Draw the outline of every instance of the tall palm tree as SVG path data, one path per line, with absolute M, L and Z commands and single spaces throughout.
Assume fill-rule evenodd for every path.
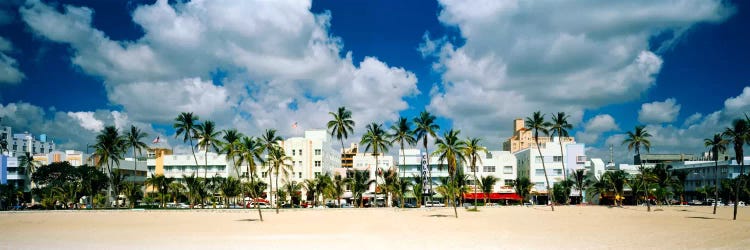
M 405 158 L 404 149 L 405 143 L 409 145 L 416 145 L 417 141 L 414 130 L 412 130 L 410 121 L 404 117 L 400 117 L 396 123 L 391 126 L 391 132 L 388 137 L 391 139 L 391 143 L 399 143 L 403 160 L 400 165 L 405 165 Z M 402 172 L 402 178 L 404 178 L 405 172 L 405 168 Z
M 564 181 L 567 181 L 567 177 L 568 173 L 565 167 L 565 160 L 563 146 L 562 141 L 564 137 L 569 137 L 569 130 L 572 130 L 573 126 L 568 121 L 569 116 L 564 112 L 559 112 L 552 115 L 552 125 L 550 129 L 552 136 L 558 136 L 558 141 L 560 146 L 561 154 L 561 159 Z M 565 200 L 566 200 L 566 205 L 570 205 L 570 199 L 568 195 Z
M 386 207 L 390 207 L 392 203 L 389 197 L 392 197 L 394 192 L 399 187 L 397 186 L 398 180 L 398 171 L 393 168 L 391 168 L 383 172 L 382 171 L 383 184 L 381 184 L 381 190 L 385 190 L 386 203 L 385 201 Z
M 178 136 L 183 135 L 183 143 L 189 141 L 192 154 L 194 158 L 196 170 L 198 166 L 197 158 L 193 146 L 193 138 L 197 137 L 197 133 L 196 124 L 198 126 L 199 116 L 195 115 L 191 112 L 183 112 L 174 120 L 175 122 L 172 127 L 176 129 L 175 133 L 175 137 L 180 137 Z
M 332 120 L 328 121 L 327 127 L 331 135 L 336 137 L 341 143 L 342 151 L 342 155 L 344 152 L 344 145 L 343 140 L 348 138 L 349 134 L 353 133 L 353 129 L 356 123 L 352 119 L 352 113 L 343 106 L 340 106 L 335 114 L 334 112 L 328 112 L 333 116 Z
M 548 128 L 552 125 L 548 122 L 544 122 L 544 115 L 540 114 L 542 113 L 538 111 L 533 113 L 532 117 L 527 117 L 525 123 L 527 128 L 534 131 L 533 134 L 534 140 L 538 151 L 539 157 L 543 160 L 541 160 L 545 178 L 547 191 L 550 201 L 554 201 L 554 193 L 550 187 L 550 183 L 548 177 L 545 164 L 544 158 L 541 152 L 538 137 L 539 139 L 539 131 L 546 135 L 550 134 Z M 551 208 L 554 212 L 554 202 L 550 202 Z
M 498 180 L 495 176 L 489 175 L 482 177 L 479 182 L 484 198 L 484 204 L 487 204 L 488 200 L 488 199 L 493 191 L 494 187 Z M 475 196 L 475 210 L 476 208 L 476 194 Z
M 428 179 L 430 187 L 429 188 L 431 193 L 433 189 L 432 186 L 431 167 L 429 161 L 428 141 L 428 137 L 437 138 L 437 132 L 440 128 L 438 124 L 436 124 L 436 117 L 428 112 L 426 111 L 422 111 L 419 116 L 414 118 L 415 127 L 414 131 L 416 136 L 415 136 L 417 140 L 422 140 L 425 149 L 425 153 L 428 157 L 427 163 L 428 165 L 428 176 L 424 177 Z
M 392 145 L 391 141 L 388 141 L 386 137 L 386 132 L 382 128 L 382 124 L 373 123 L 368 125 L 367 126 L 367 132 L 363 136 L 360 142 L 360 144 L 365 146 L 365 152 L 372 150 L 372 155 L 375 156 L 375 170 L 374 168 L 375 176 L 375 186 L 377 187 L 377 180 L 378 172 L 380 171 L 379 166 L 379 156 L 384 153 L 387 153 L 389 149 Z M 375 190 L 375 197 L 377 197 L 377 188 Z M 373 207 L 377 204 L 373 202 Z
M 223 140 L 222 144 L 221 153 L 226 154 L 226 160 L 231 160 L 233 164 L 235 173 L 236 172 L 239 176 L 241 172 L 240 167 L 237 163 L 237 159 L 241 154 L 240 146 L 242 141 L 240 140 L 245 136 L 236 129 L 229 129 L 222 131 L 222 140 Z
M 719 174 L 718 165 L 719 154 L 726 152 L 726 147 L 727 141 L 722 138 L 721 134 L 717 133 L 718 134 L 714 134 L 713 138 L 708 138 L 704 139 L 704 146 L 709 148 L 712 154 L 712 157 L 715 162 L 715 167 L 714 171 L 715 181 L 714 203 L 713 214 L 716 214 L 716 209 L 718 201 L 718 188 L 719 182 L 718 178 Z
M 112 182 L 114 178 L 112 167 L 113 164 L 119 166 L 120 159 L 123 159 L 127 142 L 119 133 L 118 129 L 113 126 L 106 126 L 96 137 L 96 142 L 93 146 L 95 151 L 94 154 L 98 159 L 95 166 L 99 167 L 106 166 L 107 171 L 110 182 L 109 189 L 107 193 L 108 201 L 112 201 L 112 190 L 115 194 L 119 193 L 116 185 Z
M 204 178 L 208 178 L 207 175 L 208 168 L 207 161 L 207 153 L 211 150 L 218 152 L 221 142 L 219 138 L 220 131 L 216 131 L 215 122 L 208 120 L 201 124 L 196 125 L 197 132 L 196 137 L 198 140 L 196 147 L 204 150 L 204 157 L 205 163 L 204 174 Z
M 127 142 L 128 146 L 130 146 L 133 152 L 134 163 L 133 166 L 133 177 L 132 182 L 135 183 L 135 179 L 137 163 L 137 156 L 141 154 L 142 150 L 148 149 L 147 144 L 142 141 L 148 134 L 141 131 L 137 126 L 131 125 L 130 129 L 125 135 Z
M 265 154 L 270 155 L 273 150 L 277 147 L 279 147 L 279 142 L 284 140 L 283 139 L 282 137 L 277 135 L 277 130 L 273 129 L 266 129 L 263 134 L 260 138 L 261 143 L 263 146 L 263 150 L 267 153 Z M 269 197 L 270 195 L 272 179 L 272 178 L 269 172 L 268 178 L 269 176 Z
M 733 217 L 733 220 L 736 220 L 739 200 L 739 195 L 742 184 L 742 177 L 744 174 L 744 156 L 743 147 L 746 143 L 750 144 L 750 124 L 750 119 L 737 119 L 732 122 L 732 126 L 725 129 L 723 136 L 730 142 L 732 142 L 735 153 L 736 160 L 740 165 L 740 175 L 736 178 L 737 186 L 735 194 Z
M 258 164 L 262 165 L 266 163 L 262 155 L 265 148 L 261 140 L 250 136 L 251 137 L 243 137 L 239 149 L 239 155 L 237 164 L 242 165 L 245 161 L 247 164 L 248 180 L 252 188 L 250 190 L 250 196 L 254 199 L 259 195 L 256 193 L 255 184 L 255 174 L 257 171 Z M 261 221 L 263 221 L 262 217 L 262 213 L 258 203 L 256 203 L 256 207 L 258 211 Z
M 437 148 L 433 153 L 433 155 L 437 156 L 441 161 L 446 160 L 448 164 L 448 168 L 449 176 L 452 187 L 456 187 L 456 170 L 460 161 L 464 163 L 465 159 L 464 155 L 466 146 L 465 142 L 458 139 L 459 130 L 451 130 L 443 134 L 443 138 L 438 138 L 435 143 Z M 457 218 L 457 211 L 455 202 L 453 202 L 454 212 L 455 217 Z M 451 192 L 450 197 L 451 201 L 455 201 L 455 197 L 452 195 L 456 192 Z
M 288 162 L 292 160 L 290 156 L 287 156 L 283 148 L 277 146 L 272 149 L 270 154 L 268 155 L 269 167 L 268 172 L 269 176 L 273 173 L 275 173 L 276 178 L 275 186 L 277 190 L 279 189 L 278 182 L 278 176 L 282 174 L 287 177 L 292 170 L 293 172 L 292 165 Z M 276 213 L 279 214 L 279 204 L 276 200 Z M 272 190 L 270 186 L 268 190 Z
M 468 138 L 465 142 L 465 153 L 464 151 L 465 156 L 469 158 L 469 162 L 474 176 L 474 183 L 475 183 L 474 187 L 475 192 L 474 193 L 474 209 L 477 210 L 477 202 L 476 187 L 479 180 L 476 174 L 477 170 L 477 166 L 476 164 L 478 160 L 481 164 L 481 158 L 479 154 L 488 152 L 486 147 L 480 145 L 481 138 Z
M 171 183 L 168 186 L 169 193 L 171 196 L 175 205 L 177 204 L 177 200 L 179 197 L 179 195 L 184 193 L 185 191 L 185 186 L 181 183 L 176 181 Z
M 627 144 L 629 150 L 634 150 L 636 155 L 640 155 L 640 149 L 643 148 L 648 152 L 650 151 L 651 143 L 648 138 L 652 136 L 645 128 L 644 126 L 636 126 L 634 131 L 628 131 L 626 137 L 622 144 Z M 647 207 L 647 211 L 650 212 L 651 211 L 649 197 L 649 188 L 644 189 L 646 193 Z M 647 188 L 648 184 L 645 179 L 645 175 L 641 174 L 642 181 Z M 642 161 L 640 163 L 640 170 L 642 174 L 645 170 L 645 168 Z

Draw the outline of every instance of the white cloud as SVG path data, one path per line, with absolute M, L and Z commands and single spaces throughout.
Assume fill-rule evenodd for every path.
M 77 120 L 80 126 L 88 130 L 93 132 L 97 132 L 101 131 L 104 127 L 104 123 L 101 121 L 94 118 L 94 112 L 67 112 L 68 116 Z
M 0 84 L 5 83 L 13 84 L 21 81 L 26 77 L 18 68 L 18 64 L 16 60 L 5 53 L 10 53 L 13 49 L 12 43 L 8 40 L 0 36 Z
M 619 130 L 619 126 L 615 122 L 614 118 L 608 114 L 601 114 L 592 118 L 584 124 L 584 131 L 576 133 L 576 138 L 583 143 L 592 144 L 596 142 L 602 133 Z
M 426 39 L 422 51 L 433 51 L 437 59 L 434 66 L 442 75 L 441 91 L 431 96 L 429 109 L 442 116 L 452 119 L 455 126 L 486 136 L 511 133 L 512 118 L 527 116 L 538 109 L 547 112 L 563 111 L 574 114 L 606 105 L 634 100 L 654 84 L 663 62 L 649 45 L 652 36 L 671 32 L 678 35 L 669 41 L 677 40 L 683 31 L 700 22 L 721 22 L 732 14 L 733 9 L 719 0 L 709 1 L 685 0 L 676 2 L 640 1 L 608 2 L 576 1 L 492 1 L 476 2 L 441 0 L 440 4 L 443 8 L 439 15 L 440 21 L 447 26 L 457 27 L 465 43 L 459 47 L 448 41 L 438 49 L 431 49 L 437 42 Z
M 681 105 L 677 104 L 675 98 L 669 98 L 662 102 L 654 101 L 656 102 L 642 104 L 641 108 L 638 113 L 638 120 L 643 123 L 670 123 L 674 121 L 678 115 L 681 107 Z
M 727 99 L 724 103 L 726 111 L 729 115 L 740 116 L 746 114 L 750 114 L 750 87 L 744 87 L 742 92 L 739 96 Z
M 292 134 L 290 125 L 296 121 L 303 128 L 323 128 L 329 118 L 326 114 L 340 106 L 345 106 L 351 109 L 358 126 L 370 121 L 396 120 L 399 111 L 409 107 L 403 98 L 418 94 L 416 76 L 405 69 L 391 66 L 373 57 L 367 57 L 356 65 L 351 58 L 351 53 L 341 51 L 343 41 L 328 32 L 331 13 L 314 14 L 310 12 L 311 1 L 195 1 L 171 5 L 162 0 L 150 5 L 138 6 L 133 12 L 133 21 L 144 30 L 144 36 L 134 41 L 116 41 L 91 26 L 92 10 L 82 7 L 64 6 L 62 11 L 37 1 L 29 1 L 20 11 L 22 18 L 35 34 L 51 41 L 69 45 L 74 51 L 71 62 L 88 74 L 102 77 L 105 81 L 109 98 L 114 104 L 121 105 L 131 121 L 168 123 L 181 112 L 194 112 L 204 119 L 212 119 L 222 126 L 236 127 L 249 135 L 267 128 L 277 128 L 284 134 Z M 218 70 L 226 76 L 217 83 L 210 80 Z

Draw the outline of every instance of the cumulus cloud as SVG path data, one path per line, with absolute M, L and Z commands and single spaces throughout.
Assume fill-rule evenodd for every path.
M 67 112 L 68 116 L 78 121 L 80 126 L 90 131 L 95 132 L 101 131 L 104 127 L 104 123 L 98 119 L 94 118 L 94 112 Z
M 704 146 L 703 141 L 707 138 L 711 138 L 715 133 L 719 133 L 731 125 L 731 121 L 735 119 L 744 119 L 744 115 L 736 109 L 737 101 L 745 98 L 750 87 L 746 87 L 738 96 L 728 98 L 723 108 L 705 115 L 698 113 L 692 115 L 685 120 L 681 126 L 670 124 L 649 124 L 645 128 L 652 136 L 650 140 L 652 146 L 650 153 L 672 153 L 699 154 L 707 150 Z M 610 136 L 606 140 L 606 145 L 613 145 L 615 149 L 615 158 L 618 163 L 632 163 L 633 152 L 629 152 L 625 145 L 621 145 L 626 135 L 618 133 Z M 590 149 L 590 155 L 601 157 L 609 156 L 608 149 L 600 148 L 602 149 L 594 148 Z
M 7 53 L 12 52 L 13 47 L 10 41 L 0 36 L 0 84 L 4 83 L 11 84 L 18 83 L 23 80 L 25 76 L 18 68 L 18 64 L 16 60 L 8 55 Z
M 614 118 L 608 114 L 601 114 L 592 118 L 584 124 L 584 131 L 576 133 L 576 138 L 583 143 L 592 144 L 596 142 L 602 133 L 619 130 L 619 126 L 615 122 Z
M 454 125 L 485 136 L 511 133 L 512 118 L 527 116 L 538 109 L 548 112 L 564 111 L 578 116 L 578 123 L 584 111 L 610 104 L 629 101 L 637 98 L 654 84 L 663 62 L 655 52 L 658 48 L 650 48 L 649 41 L 656 35 L 673 32 L 674 36 L 666 42 L 672 43 L 697 22 L 721 22 L 733 13 L 733 9 L 721 1 L 682 0 L 678 2 L 636 1 L 616 2 L 566 1 L 485 1 L 481 3 L 450 0 L 441 0 L 440 20 L 445 26 L 457 27 L 465 43 L 459 46 L 447 40 L 425 38 L 420 51 L 431 52 L 436 59 L 434 67 L 442 74 L 441 90 L 432 95 L 429 110 L 454 121 Z
M 193 112 L 203 119 L 212 119 L 222 127 L 236 127 L 249 135 L 267 128 L 278 128 L 282 134 L 291 135 L 293 131 L 290 125 L 296 121 L 302 129 L 324 128 L 328 112 L 344 105 L 352 110 L 354 120 L 363 126 L 366 122 L 396 120 L 399 111 L 409 107 L 404 98 L 418 94 L 416 75 L 404 69 L 392 66 L 373 57 L 366 57 L 360 62 L 353 62 L 350 52 L 343 52 L 341 39 L 328 32 L 332 13 L 310 13 L 311 1 L 196 1 L 174 4 L 161 0 L 151 5 L 138 6 L 132 13 L 132 21 L 143 29 L 145 35 L 133 41 L 116 41 L 91 25 L 93 10 L 84 7 L 64 6 L 57 8 L 41 2 L 31 0 L 20 9 L 22 19 L 36 35 L 53 42 L 69 45 L 74 52 L 70 62 L 86 73 L 104 79 L 109 100 L 123 108 L 123 112 L 131 121 L 168 123 L 181 112 Z M 216 72 L 222 72 L 223 79 L 214 79 Z
M 669 98 L 662 102 L 657 101 L 655 102 L 642 104 L 641 108 L 638 113 L 638 120 L 643 123 L 669 123 L 674 121 L 678 115 L 681 107 L 674 98 Z

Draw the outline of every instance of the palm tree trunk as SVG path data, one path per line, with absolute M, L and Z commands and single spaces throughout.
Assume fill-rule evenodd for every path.
M 425 151 L 427 159 L 426 161 L 427 161 L 428 174 L 427 178 L 429 182 L 429 200 L 432 201 L 432 194 L 433 186 L 432 181 L 431 174 L 430 157 L 429 152 L 427 148 L 427 136 L 425 135 L 424 143 Z
M 252 202 L 255 198 L 256 193 L 255 195 L 254 177 L 253 172 L 250 172 L 250 167 L 248 163 L 248 169 L 251 186 L 252 187 L 250 191 L 251 201 L 250 205 Z M 262 212 L 258 204 L 256 202 L 256 208 L 258 212 L 261 223 L 263 220 Z M 243 200 L 244 202 L 244 198 L 243 196 Z
M 714 172 L 715 178 L 715 182 L 714 199 L 713 214 L 716 214 L 716 212 L 718 201 L 718 155 L 715 155 L 715 174 Z
M 562 142 L 562 136 L 559 136 L 558 139 L 561 151 L 561 160 L 563 173 L 564 181 L 567 182 L 567 172 L 565 167 L 565 163 L 564 152 Z M 569 205 L 570 203 L 569 194 L 566 194 L 566 205 Z
M 194 157 L 195 164 L 196 170 L 197 173 L 198 161 L 197 163 L 197 158 L 195 153 L 193 144 L 192 139 L 192 137 L 189 137 L 189 140 L 191 147 L 190 146 L 192 154 Z M 188 130 L 187 133 L 190 133 Z M 184 144 L 184 141 L 183 142 Z
M 741 188 L 742 178 L 744 174 L 744 161 L 743 157 L 737 157 L 737 159 L 739 159 L 741 164 L 740 169 L 740 174 L 737 178 L 737 187 L 735 190 L 735 199 L 734 203 L 733 220 L 736 220 L 737 216 L 737 212 L 739 201 L 739 195 Z M 738 150 L 735 147 L 735 151 L 739 151 L 742 152 L 742 149 Z
M 135 147 L 133 147 L 134 164 L 133 168 L 133 172 L 132 183 L 135 184 L 135 179 L 137 164 L 137 159 Z
M 554 211 L 554 194 L 553 190 L 550 189 L 550 185 L 547 174 L 543 156 L 541 152 L 539 142 L 538 144 L 538 139 L 535 135 L 535 140 L 539 155 L 541 159 L 542 164 L 545 178 L 548 196 L 548 202 L 550 203 L 552 211 Z
M 474 173 L 474 210 L 477 210 L 477 191 L 476 193 L 477 185 L 477 181 L 476 168 L 475 164 L 472 164 L 472 168 Z M 472 158 L 474 157 L 473 155 Z
M 279 214 L 279 208 L 278 191 L 279 187 L 278 186 L 278 168 L 277 170 L 276 181 L 275 186 L 276 184 L 276 192 L 274 192 L 274 197 L 275 197 L 274 201 L 276 208 L 276 214 Z
M 449 173 L 451 177 L 451 180 L 453 188 L 452 189 L 449 196 L 451 198 L 451 202 L 453 206 L 454 210 L 454 214 L 455 218 L 458 218 L 457 214 L 457 210 L 455 198 L 456 190 L 456 182 L 453 172 Z

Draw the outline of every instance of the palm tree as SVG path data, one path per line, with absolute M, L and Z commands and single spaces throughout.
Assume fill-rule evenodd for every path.
M 580 206 L 583 202 L 583 193 L 582 195 L 583 190 L 587 189 L 589 184 L 586 180 L 586 169 L 577 169 L 573 172 L 572 177 L 574 181 L 574 187 L 579 190 L 579 194 L 581 201 L 580 199 L 579 204 Z
M 133 171 L 133 177 L 132 182 L 135 183 L 135 179 L 137 163 L 137 156 L 141 154 L 142 150 L 148 149 L 147 143 L 146 145 L 142 140 L 149 135 L 133 125 L 132 124 L 130 129 L 125 135 L 127 142 L 128 146 L 132 148 L 134 160 Z
M 423 176 L 413 174 L 412 177 L 412 182 L 413 180 L 412 187 L 412 191 L 415 197 L 416 203 L 417 208 L 421 207 L 424 193 L 423 191 L 424 187 L 423 185 L 424 181 Z
M 529 196 L 533 185 L 530 181 L 528 177 L 518 177 L 513 183 L 514 188 L 517 194 L 521 197 L 522 201 L 521 200 L 522 203 L 529 200 Z
M 178 136 L 183 135 L 183 143 L 189 141 L 192 154 L 194 157 L 196 170 L 198 166 L 197 158 L 193 146 L 193 140 L 197 135 L 196 125 L 198 124 L 199 117 L 191 112 L 183 112 L 173 121 L 175 121 L 172 127 L 176 129 L 175 133 L 175 137 L 180 137 Z
M 223 131 L 221 152 L 226 154 L 226 160 L 231 160 L 235 169 L 234 170 L 239 176 L 241 172 L 240 167 L 237 163 L 237 159 L 241 154 L 240 146 L 244 135 L 235 129 L 229 129 Z
M 255 184 L 255 174 L 257 171 L 258 162 L 262 165 L 265 164 L 264 160 L 262 156 L 264 150 L 264 146 L 261 140 L 253 137 L 243 137 L 241 144 L 239 148 L 239 156 L 237 164 L 241 165 L 245 162 L 247 162 L 247 168 L 248 176 L 251 188 L 250 191 L 250 195 L 254 200 L 259 193 L 256 193 Z M 256 203 L 256 207 L 258 211 L 259 215 L 261 221 L 263 221 L 262 217 L 262 213 L 258 203 Z M 258 161 L 256 164 L 256 160 Z
M 558 136 L 559 143 L 561 152 L 561 160 L 564 180 L 567 181 L 567 172 L 565 166 L 564 150 L 563 149 L 562 139 L 569 136 L 569 130 L 572 130 L 573 126 L 568 121 L 569 116 L 564 112 L 559 112 L 552 115 L 552 121 L 551 132 L 552 136 Z M 565 200 L 566 200 L 566 205 L 570 205 L 570 199 L 568 195 Z
M 484 195 L 484 204 L 486 205 L 491 194 L 493 192 L 494 186 L 498 180 L 495 176 L 489 175 L 485 176 L 480 179 L 479 184 Z M 477 206 L 476 203 L 476 194 L 475 196 L 475 210 Z
M 235 178 L 231 176 L 227 177 L 229 178 L 223 179 L 223 180 L 219 188 L 225 200 L 224 205 L 225 203 L 225 208 L 229 208 L 229 198 L 237 197 L 240 193 L 240 180 Z
M 188 190 L 187 191 L 188 198 L 190 205 L 191 210 L 194 206 L 195 202 L 194 202 L 196 197 L 198 193 L 198 189 L 200 189 L 200 180 L 196 177 L 195 173 L 194 173 L 189 176 L 183 175 L 182 177 Z
M 106 126 L 96 137 L 96 143 L 93 145 L 95 153 L 94 154 L 98 159 L 96 166 L 101 168 L 104 164 L 105 165 L 110 178 L 110 189 L 114 189 L 115 194 L 119 193 L 116 186 L 112 181 L 114 180 L 113 175 L 112 165 L 119 165 L 120 160 L 123 159 L 127 142 L 119 133 L 118 129 L 113 126 Z M 108 201 L 112 201 L 112 192 L 108 190 L 107 195 Z
M 330 132 L 331 136 L 335 136 L 341 143 L 342 151 L 342 155 L 344 152 L 344 147 L 343 140 L 348 138 L 349 134 L 353 133 L 353 129 L 356 123 L 351 119 L 352 115 L 351 111 L 342 106 L 343 107 L 339 107 L 336 113 L 332 112 L 328 112 L 333 116 L 333 119 L 327 122 L 327 127 Z
M 384 182 L 381 186 L 381 190 L 385 190 L 386 203 L 386 207 L 390 207 L 392 203 L 392 201 L 388 198 L 391 197 L 398 187 L 397 185 L 398 181 L 398 171 L 392 168 L 391 168 L 386 171 L 382 172 L 382 177 L 380 178 L 383 178 Z
M 388 135 L 391 140 L 391 143 L 399 143 L 403 160 L 400 165 L 405 165 L 405 160 L 404 147 L 405 143 L 409 145 L 415 145 L 417 141 L 415 137 L 415 133 L 411 127 L 411 122 L 407 119 L 401 116 L 396 123 L 391 126 L 391 134 Z M 402 173 L 402 178 L 404 178 L 405 170 Z
M 267 153 L 265 154 L 270 155 L 273 150 L 277 147 L 279 147 L 278 143 L 279 141 L 283 141 L 283 137 L 276 135 L 277 131 L 274 129 L 265 129 L 264 133 L 260 139 L 259 139 L 262 145 L 263 145 L 263 150 Z M 269 173 L 269 197 L 271 196 L 270 195 L 272 179 L 270 172 Z
M 130 208 L 134 208 L 137 199 L 143 195 L 142 189 L 142 185 L 138 184 L 134 182 L 128 182 L 130 183 L 125 183 L 123 186 L 123 191 L 122 191 L 130 202 L 129 201 Z
M 451 130 L 443 134 L 443 138 L 438 138 L 434 144 L 438 147 L 432 155 L 438 156 L 440 161 L 447 160 L 450 180 L 452 187 L 456 187 L 456 171 L 459 161 L 464 162 L 465 160 L 464 154 L 466 146 L 465 142 L 458 139 L 459 130 Z M 457 218 L 457 211 L 455 202 L 453 202 L 454 212 L 455 217 Z M 455 201 L 455 197 L 453 197 L 453 192 L 451 192 L 451 201 Z
M 351 179 L 342 177 L 340 173 L 336 173 L 333 178 L 331 191 L 332 195 L 336 198 L 336 203 L 337 207 L 341 207 L 340 201 L 343 194 L 344 194 L 346 186 L 347 185 L 351 183 Z
M 306 198 L 305 196 L 306 202 L 311 195 L 313 199 L 312 205 L 314 207 L 317 202 L 317 195 L 315 194 L 316 190 L 316 179 L 305 179 L 302 184 L 302 188 L 305 189 L 306 193 Z
M 292 182 L 288 182 L 283 186 L 283 190 L 291 196 L 292 201 L 293 201 L 295 196 L 296 198 L 300 192 L 301 193 L 302 188 L 302 184 L 295 181 L 290 181 Z
M 608 192 L 610 184 L 609 186 L 606 181 L 603 177 L 600 180 L 596 181 L 591 181 L 588 185 L 589 187 L 587 192 L 593 200 L 593 195 L 597 195 L 598 199 L 601 200 L 601 196 L 606 193 Z M 631 183 L 631 187 L 633 188 L 634 194 L 635 195 L 636 194 L 635 190 L 635 186 L 639 186 L 637 185 L 633 185 L 633 183 Z
M 171 196 L 175 205 L 177 204 L 177 198 L 178 200 L 180 194 L 182 194 L 185 190 L 185 186 L 181 183 L 177 182 L 173 182 L 168 185 L 169 194 L 171 195 Z
M 620 200 L 619 206 L 622 206 L 622 201 L 624 186 L 627 182 L 627 173 L 622 170 L 613 171 L 607 172 L 603 175 L 602 179 L 613 189 L 616 194 L 615 205 L 618 205 L 617 201 Z
M 411 182 L 408 179 L 404 178 L 400 178 L 396 178 L 395 188 L 393 189 L 394 193 L 400 200 L 400 208 L 404 208 L 405 200 L 405 196 L 409 189 L 409 188 L 413 186 Z
M 431 193 L 433 189 L 432 187 L 431 166 L 429 166 L 429 161 L 428 140 L 429 136 L 436 138 L 437 136 L 437 132 L 440 128 L 438 124 L 436 124 L 436 117 L 428 112 L 426 111 L 422 111 L 419 116 L 414 118 L 415 128 L 414 132 L 417 140 L 422 140 L 425 149 L 425 153 L 428 157 L 427 163 L 428 165 L 428 176 L 425 178 L 428 178 L 430 187 L 429 188 Z
M 207 172 L 208 168 L 207 161 L 207 153 L 211 150 L 215 151 L 219 151 L 219 147 L 221 143 L 219 137 L 220 131 L 216 131 L 215 123 L 209 120 L 201 124 L 196 125 L 197 132 L 196 137 L 198 140 L 196 147 L 204 149 L 205 170 L 204 168 L 204 178 L 207 178 Z
M 375 156 L 375 170 L 374 168 L 375 176 L 375 186 L 377 187 L 377 175 L 380 170 L 379 165 L 379 158 L 380 154 L 387 153 L 388 149 L 392 145 L 391 142 L 386 139 L 386 134 L 381 124 L 373 123 L 368 125 L 367 126 L 367 132 L 363 136 L 360 142 L 360 144 L 365 146 L 365 152 L 366 152 L 372 149 L 372 155 Z M 377 195 L 377 188 L 375 190 L 375 198 Z M 373 202 L 373 207 L 377 204 Z
M 19 162 L 19 168 L 23 170 L 22 171 L 26 173 L 26 180 L 27 180 L 31 181 L 31 177 L 36 170 L 40 165 L 41 164 L 40 162 L 35 160 L 30 152 L 24 152 L 24 155 L 21 155 L 18 160 Z
M 359 199 L 359 207 L 363 207 L 363 194 L 374 181 L 369 178 L 369 172 L 362 170 L 348 170 L 349 176 L 352 176 L 352 185 L 351 189 L 355 200 Z
M 532 117 L 527 117 L 525 123 L 527 128 L 534 131 L 534 140 L 538 151 L 539 157 L 543 160 L 541 160 L 545 178 L 547 192 L 549 196 L 549 201 L 554 201 L 554 193 L 550 188 L 550 184 L 547 173 L 544 158 L 541 152 L 540 148 L 539 139 L 538 141 L 540 131 L 545 135 L 549 134 L 548 128 L 552 125 L 548 122 L 544 122 L 544 116 L 538 111 L 533 113 Z M 554 202 L 550 202 L 551 208 L 554 212 Z
M 333 184 L 330 175 L 327 173 L 315 176 L 315 189 L 316 199 L 318 195 L 322 198 L 318 201 L 320 201 L 322 205 L 325 205 L 325 195 Z
M 622 143 L 628 145 L 628 150 L 634 150 L 636 155 L 640 155 L 640 148 L 643 147 L 648 153 L 650 150 L 651 144 L 648 138 L 652 136 L 646 130 L 644 126 L 636 126 L 634 131 L 628 131 L 627 138 Z M 646 195 L 647 212 L 651 212 L 649 197 L 649 190 L 648 188 L 645 189 Z M 645 168 L 642 161 L 640 161 L 640 170 L 642 174 L 645 170 Z M 642 181 L 647 188 L 648 184 L 645 179 L 645 175 L 641 174 Z
M 478 180 L 476 173 L 477 171 L 477 159 L 481 164 L 481 158 L 479 153 L 488 153 L 486 147 L 480 145 L 481 139 L 477 138 L 468 138 L 465 142 L 465 153 L 464 151 L 465 156 L 469 158 L 469 162 L 474 176 L 475 185 L 474 186 L 475 193 L 474 198 L 474 209 L 477 210 L 477 201 L 476 188 Z M 486 204 L 486 198 L 485 201 Z
M 268 171 L 269 176 L 273 173 L 275 173 L 276 179 L 275 186 L 277 190 L 279 189 L 278 184 L 278 178 L 280 174 L 283 174 L 286 178 L 292 170 L 293 172 L 292 165 L 287 162 L 292 160 L 290 156 L 287 156 L 283 148 L 277 146 L 272 149 L 270 154 L 268 156 L 268 160 L 270 164 Z M 279 214 L 279 204 L 276 200 L 276 213 Z M 270 187 L 268 191 L 272 190 Z
M 733 147 L 735 152 L 736 161 L 740 164 L 740 174 L 737 178 L 737 186 L 735 194 L 733 217 L 733 220 L 736 220 L 737 215 L 737 211 L 739 200 L 739 190 L 741 190 L 742 177 L 744 174 L 744 156 L 743 147 L 746 143 L 750 144 L 750 126 L 749 128 L 750 118 L 746 119 L 737 119 L 732 122 L 732 126 L 725 129 L 723 135 L 728 141 L 733 143 Z

